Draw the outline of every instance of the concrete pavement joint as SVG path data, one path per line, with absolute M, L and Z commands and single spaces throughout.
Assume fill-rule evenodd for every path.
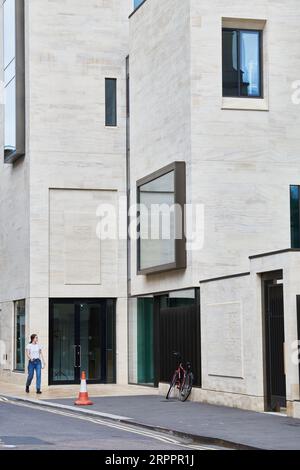
M 106 420 L 116 421 L 120 423 L 166 434 L 183 439 L 190 440 L 198 444 L 203 444 L 212 445 L 233 450 L 263 450 L 258 447 L 251 446 L 218 438 L 207 436 L 202 436 L 181 431 L 174 430 L 158 426 L 146 424 L 137 421 L 132 418 L 125 417 L 94 411 L 90 409 L 85 410 L 74 406 L 51 403 L 46 401 L 7 395 L 2 395 L 0 398 L 7 398 L 13 401 L 28 403 L 38 406 L 55 409 L 72 411 L 73 413 L 102 418 Z

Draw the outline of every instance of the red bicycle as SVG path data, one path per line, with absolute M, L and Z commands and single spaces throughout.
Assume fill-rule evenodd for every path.
M 183 366 L 181 354 L 177 352 L 173 352 L 173 354 L 177 359 L 177 366 L 172 378 L 168 392 L 165 399 L 169 399 L 174 394 L 175 396 L 175 391 L 178 390 L 179 399 L 183 402 L 187 400 L 191 393 L 194 380 L 193 374 L 191 370 L 191 366 L 190 362 L 186 362 L 186 367 Z

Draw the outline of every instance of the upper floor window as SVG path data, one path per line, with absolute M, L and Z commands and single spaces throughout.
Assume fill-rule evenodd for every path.
M 148 274 L 161 272 L 173 269 L 186 268 L 186 252 L 184 228 L 185 193 L 185 162 L 176 162 L 136 182 L 137 183 L 138 223 L 137 270 L 139 274 Z
M 290 188 L 290 207 L 291 213 L 290 217 L 291 225 L 291 248 L 300 248 L 300 186 L 292 185 Z
M 105 125 L 113 127 L 117 125 L 117 80 L 113 78 L 106 78 L 105 81 Z
M 222 35 L 222 45 L 223 51 L 222 55 L 223 69 L 223 97 L 245 97 L 262 98 L 263 94 L 262 77 L 262 31 L 254 30 L 223 28 Z
M 9 163 L 14 161 L 25 153 L 25 89 L 24 66 L 24 0 L 4 0 L 3 6 L 4 20 L 3 36 L 4 54 L 4 121 L 4 158 L 5 162 Z
M 135 9 L 139 6 L 145 1 L 143 0 L 134 0 L 134 9 Z

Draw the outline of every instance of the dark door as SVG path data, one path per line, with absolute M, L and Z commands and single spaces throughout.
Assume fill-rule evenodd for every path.
M 269 410 L 279 411 L 280 407 L 286 407 L 286 384 L 284 360 L 284 343 L 285 339 L 284 328 L 284 315 L 283 288 L 283 284 L 274 284 L 273 281 L 265 281 L 265 321 L 266 343 L 266 365 L 267 387 L 267 406 Z
M 299 376 L 299 384 L 300 382 L 300 297 L 298 294 L 297 299 L 297 324 L 298 342 L 298 358 Z
M 76 384 L 80 383 L 81 372 L 85 370 L 89 383 L 115 382 L 115 317 L 113 300 L 74 300 L 50 300 L 50 335 L 49 380 L 50 384 Z
M 192 305 L 169 307 L 164 307 L 160 308 L 159 317 L 159 382 L 169 382 L 176 365 L 176 360 L 172 354 L 173 351 L 180 352 L 184 362 L 188 361 L 192 363 L 192 368 L 195 378 L 195 385 L 201 386 L 201 378 L 200 335 L 200 305 L 196 302 Z

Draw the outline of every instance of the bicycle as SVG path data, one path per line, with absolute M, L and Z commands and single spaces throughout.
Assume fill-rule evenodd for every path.
M 173 354 L 177 359 L 177 366 L 172 378 L 168 392 L 166 396 L 166 400 L 170 398 L 172 392 L 175 392 L 176 388 L 179 392 L 179 398 L 183 403 L 187 400 L 190 395 L 192 388 L 194 380 L 194 376 L 191 370 L 191 366 L 190 362 L 186 362 L 186 368 L 183 367 L 182 359 L 181 354 L 177 352 L 173 352 Z

